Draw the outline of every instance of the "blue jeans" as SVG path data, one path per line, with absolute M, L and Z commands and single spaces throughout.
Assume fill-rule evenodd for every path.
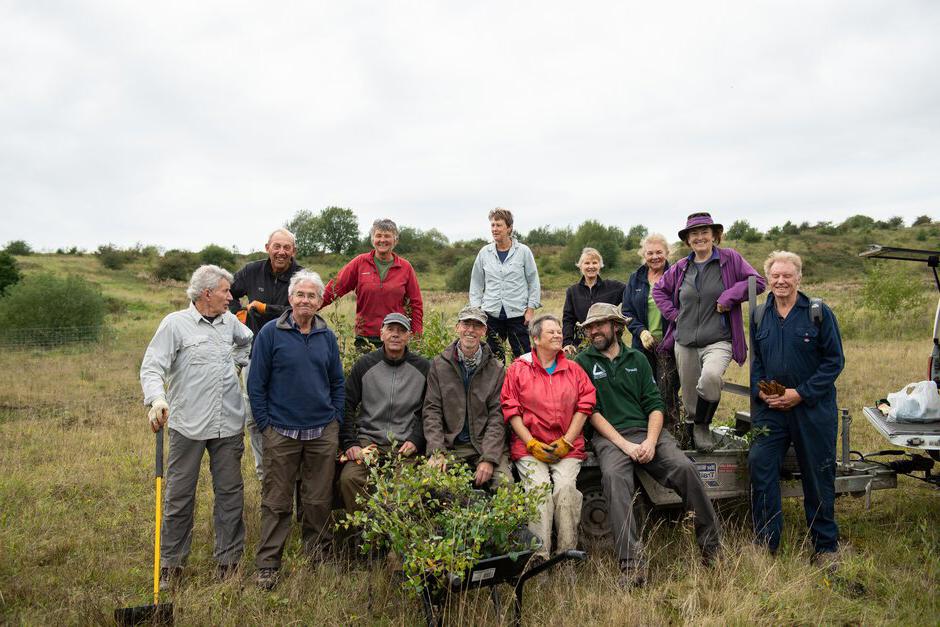
M 839 531 L 834 517 L 836 440 L 838 428 L 836 415 L 822 415 L 810 408 L 798 405 L 788 412 L 764 410 L 759 413 L 753 425 L 757 428 L 763 427 L 769 430 L 769 434 L 756 437 L 749 453 L 749 464 L 752 493 L 752 515 L 757 542 L 766 544 L 774 553 L 779 546 L 783 523 L 780 483 L 780 471 L 783 459 L 792 441 L 796 452 L 801 475 L 805 514 L 816 553 L 832 552 L 838 548 Z

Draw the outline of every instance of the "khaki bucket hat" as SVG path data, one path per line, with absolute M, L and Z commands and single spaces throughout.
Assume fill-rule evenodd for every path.
M 620 306 L 605 303 L 595 303 L 589 308 L 584 322 L 578 324 L 579 328 L 587 325 L 608 320 L 620 322 L 626 326 L 632 319 L 623 315 Z

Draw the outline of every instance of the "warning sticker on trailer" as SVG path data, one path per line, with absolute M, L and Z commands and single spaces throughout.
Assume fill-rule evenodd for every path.
M 714 462 L 696 462 L 695 464 L 701 479 L 707 488 L 719 488 L 719 482 L 717 476 L 717 464 Z
M 483 581 L 494 577 L 496 568 L 491 568 L 472 572 L 471 581 L 474 582 Z

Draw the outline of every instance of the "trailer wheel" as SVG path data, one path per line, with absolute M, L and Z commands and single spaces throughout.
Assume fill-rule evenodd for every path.
M 585 544 L 591 544 L 596 547 L 611 546 L 613 541 L 609 528 L 608 517 L 609 513 L 607 501 L 604 496 L 599 468 L 582 468 L 577 487 L 583 496 L 580 525 L 580 535 Z M 634 496 L 634 517 L 641 529 L 647 523 L 654 512 L 648 496 L 638 480 L 636 486 L 637 490 Z

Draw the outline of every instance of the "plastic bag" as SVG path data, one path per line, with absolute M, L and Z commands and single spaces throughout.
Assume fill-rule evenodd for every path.
M 940 395 L 935 381 L 922 381 L 905 386 L 901 391 L 888 394 L 887 399 L 891 406 L 888 416 L 888 420 L 903 422 L 929 422 L 940 421 Z

